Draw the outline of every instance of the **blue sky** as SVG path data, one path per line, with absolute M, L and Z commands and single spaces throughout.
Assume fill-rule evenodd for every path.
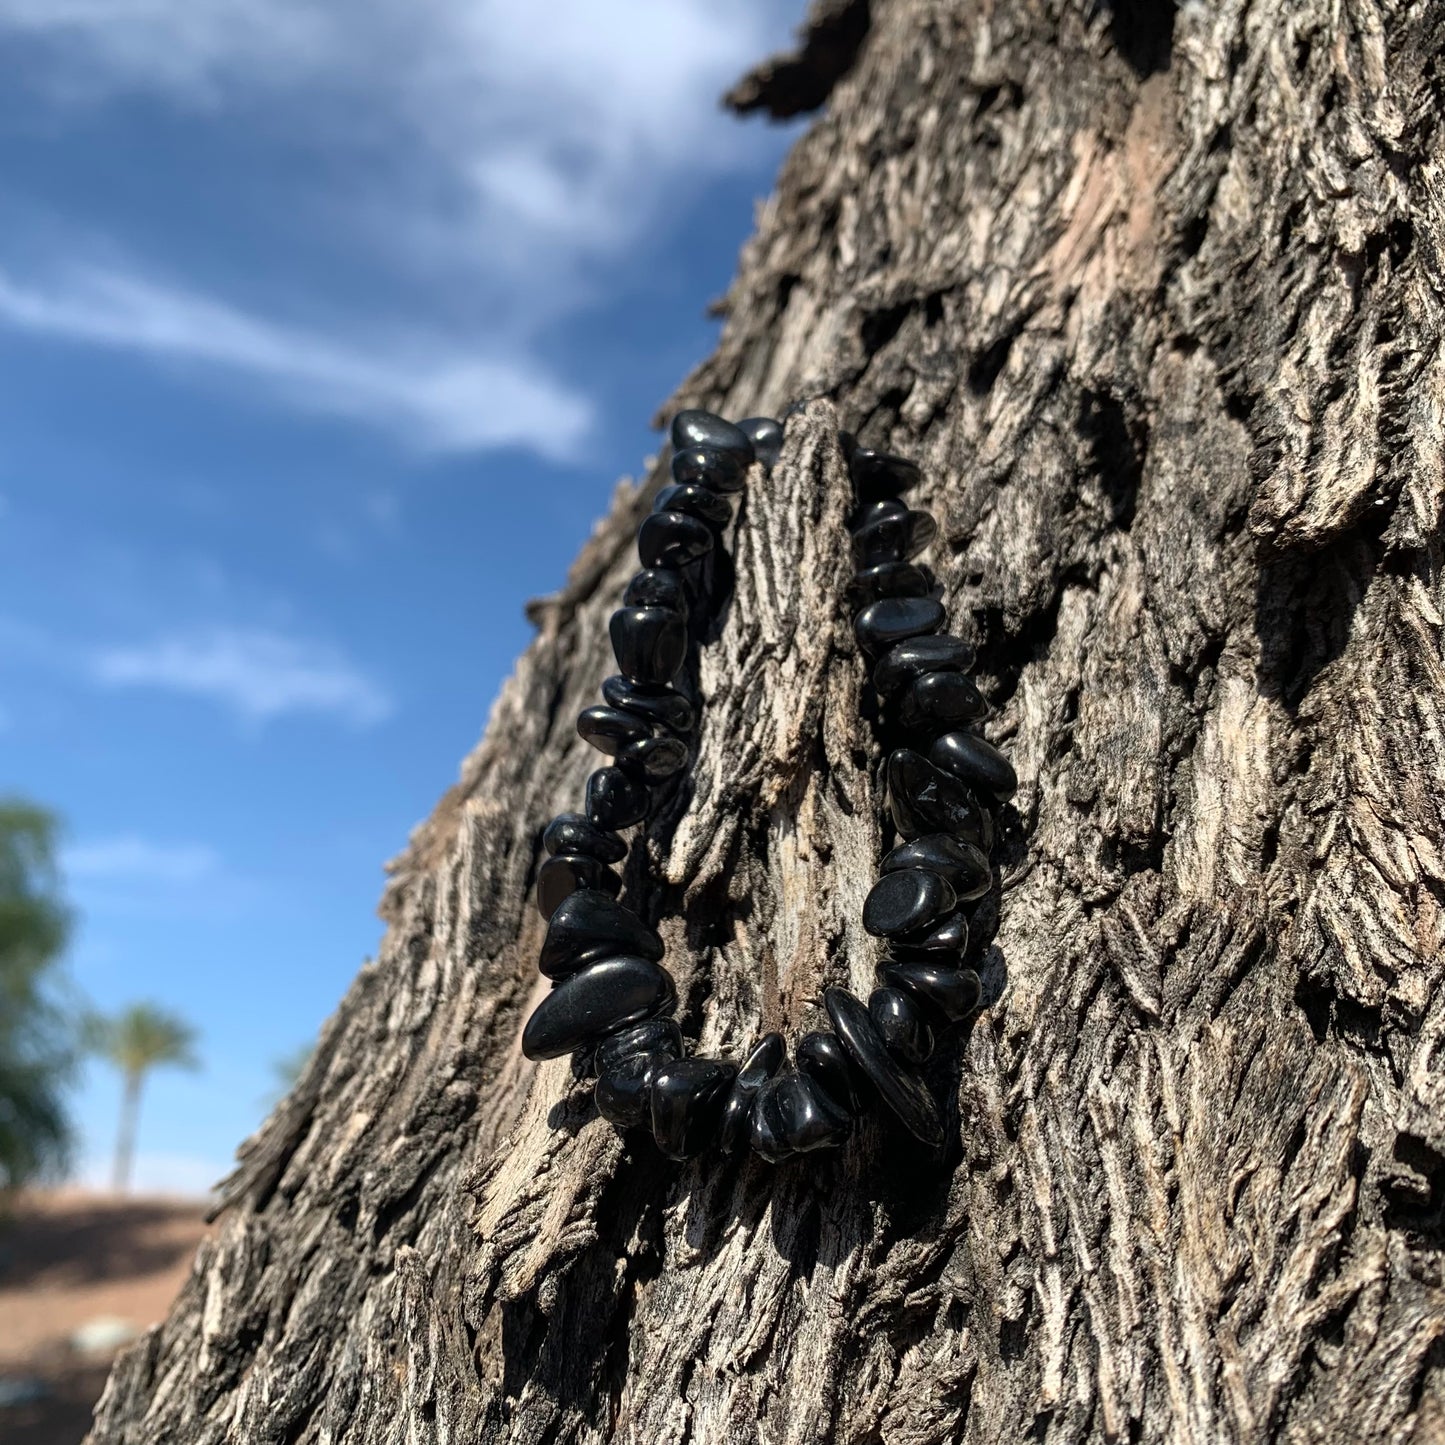
M 557 585 L 616 482 L 656 446 L 651 413 L 714 341 L 703 307 L 723 290 L 793 132 L 724 117 L 716 97 L 751 62 L 787 43 L 803 0 L 550 0 L 546 8 L 473 0 L 0 0 L 0 546 L 0 792 L 23 793 L 63 815 L 67 888 L 78 915 L 70 977 L 102 1009 L 153 998 L 200 1028 L 203 1070 L 155 1077 L 143 1113 L 137 1185 L 198 1190 L 213 1181 L 265 1110 L 274 1060 L 308 1041 L 377 942 L 381 868 L 451 780 L 529 632 L 522 602 Z M 119 1092 L 92 1066 L 75 1096 L 82 1175 L 103 1178 Z

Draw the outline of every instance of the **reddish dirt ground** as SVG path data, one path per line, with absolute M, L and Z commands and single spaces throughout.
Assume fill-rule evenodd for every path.
M 113 1355 L 85 1356 L 71 1347 L 70 1336 L 80 1326 L 99 1317 L 116 1317 L 142 1330 L 160 1320 L 188 1272 L 197 1246 L 206 1233 L 203 1202 L 162 1198 L 116 1197 L 70 1191 L 29 1194 L 16 1201 L 8 1219 L 0 1219 L 0 1379 L 32 1378 L 43 1382 L 49 1394 L 43 1401 L 0 1409 L 0 1445 L 81 1445 Z

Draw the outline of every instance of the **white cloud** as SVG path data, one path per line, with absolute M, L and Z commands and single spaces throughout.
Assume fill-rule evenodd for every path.
M 128 882 L 191 883 L 201 881 L 218 873 L 220 860 L 215 850 L 204 844 L 190 843 L 171 845 L 153 843 L 134 834 L 70 845 L 62 849 L 60 858 L 61 872 L 70 880 L 85 882 L 119 880 Z
M 279 401 L 295 407 L 336 414 L 393 429 L 423 446 L 458 450 L 527 442 L 554 456 L 572 455 L 592 422 L 588 403 L 545 378 L 525 362 L 491 361 L 391 338 L 383 344 L 351 346 L 270 323 L 214 301 L 131 276 L 93 267 L 76 269 L 46 286 L 24 285 L 0 269 L 0 323 L 57 338 L 149 354 L 241 374 L 268 388 Z
M 385 692 L 333 649 L 272 632 L 220 627 L 165 637 L 143 646 L 117 647 L 99 652 L 92 660 L 92 676 L 102 684 L 118 687 L 149 687 L 207 698 L 233 709 L 249 721 L 262 722 L 287 714 L 304 712 L 334 714 L 358 726 L 379 722 L 390 715 L 394 706 Z

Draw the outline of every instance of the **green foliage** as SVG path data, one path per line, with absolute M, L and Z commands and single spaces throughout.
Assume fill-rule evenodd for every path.
M 154 1004 L 142 1002 L 130 1005 L 113 1016 L 93 1014 L 86 1019 L 84 1034 L 86 1046 L 115 1066 L 127 1080 L 142 1078 L 155 1067 L 167 1065 L 194 1069 L 200 1065 L 195 1050 L 197 1030 L 185 1020 Z
M 0 1192 L 65 1164 L 70 1139 L 62 1095 L 75 1063 L 72 1031 L 55 998 L 56 966 L 68 934 L 69 916 L 61 901 L 54 859 L 55 819 L 43 810 L 17 800 L 0 801 Z

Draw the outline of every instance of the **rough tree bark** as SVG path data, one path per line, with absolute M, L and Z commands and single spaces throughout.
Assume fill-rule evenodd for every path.
M 779 113 L 829 103 L 792 155 L 744 253 L 719 348 L 671 401 L 745 415 L 816 397 L 768 485 L 756 476 L 736 523 L 736 584 L 725 622 L 691 666 L 707 707 L 692 787 L 633 851 L 625 887 L 663 927 L 692 1038 L 733 1052 L 766 1026 L 808 1027 L 827 981 L 868 988 L 875 949 L 857 919 L 879 853 L 877 743 L 859 711 L 862 671 L 840 602 L 846 486 L 830 425 L 920 458 L 945 541 L 934 550 L 956 627 L 977 639 L 994 720 L 1024 779 L 1003 852 L 1002 893 L 975 930 L 990 1001 L 935 1069 L 954 1141 L 941 1167 L 874 1125 L 837 1160 L 776 1168 L 673 1167 L 598 1121 L 563 1061 L 536 1068 L 519 1057 L 542 926 L 529 899 L 541 825 L 577 799 L 593 760 L 572 729 L 610 665 L 604 624 L 634 563 L 632 536 L 662 470 L 624 486 L 559 592 L 530 605 L 538 629 L 455 786 L 391 868 L 383 950 L 357 977 L 298 1088 L 242 1151 L 218 1228 L 168 1319 L 118 1362 L 90 1439 L 101 1442 L 464 1442 L 1420 1441 L 1445 1439 L 1445 1083 L 1441 510 L 1444 371 L 1441 7 L 1401 0 L 1119 0 L 846 0 L 821 6 L 801 52 L 746 79 L 732 103 Z

